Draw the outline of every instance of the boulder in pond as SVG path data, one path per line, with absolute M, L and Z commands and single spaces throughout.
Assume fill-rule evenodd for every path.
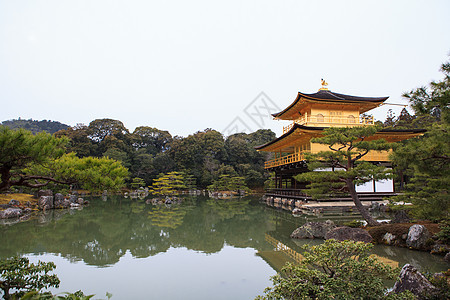
M 406 244 L 409 247 L 417 249 L 425 249 L 428 241 L 431 237 L 431 235 L 427 229 L 424 225 L 415 224 L 410 227 L 408 233 Z
M 62 205 L 65 199 L 64 198 L 63 194 L 59 193 L 56 193 L 54 197 L 54 208 L 62 208 Z
M 8 202 L 8 205 L 13 206 L 19 206 L 20 204 L 20 202 L 18 200 L 12 199 Z
M 40 198 L 42 196 L 53 196 L 53 192 L 51 190 L 47 189 L 48 190 L 39 190 L 38 193 L 38 198 Z
M 69 199 L 71 203 L 77 203 L 78 197 L 78 195 L 77 194 L 74 194 L 70 195 Z
M 18 208 L 8 208 L 0 212 L 0 219 L 4 219 L 19 218 L 22 214 L 22 209 Z
M 38 201 L 38 207 L 40 210 L 44 210 L 51 209 L 54 207 L 53 200 L 53 196 L 41 196 Z
M 371 235 L 366 231 L 360 228 L 354 228 L 346 226 L 341 226 L 330 230 L 325 236 L 325 240 L 332 239 L 339 241 L 350 240 L 355 241 L 359 241 L 363 242 L 368 243 L 372 242 L 373 239 Z
M 388 232 L 383 235 L 382 240 L 385 244 L 389 245 L 393 245 L 394 244 L 396 240 L 396 236 L 393 234 L 389 232 Z
M 319 238 L 323 239 L 327 233 L 331 230 L 336 227 L 336 226 L 333 221 L 329 220 L 325 221 L 327 222 L 308 222 L 293 231 L 291 235 L 291 238 L 303 239 L 310 239 Z
M 400 293 L 407 290 L 411 291 L 415 295 L 422 299 L 425 294 L 431 295 L 437 293 L 437 288 L 430 283 L 415 267 L 409 264 L 405 264 L 401 270 L 399 277 L 392 290 L 393 293 Z
M 450 252 L 448 252 L 444 257 L 444 261 L 448 262 L 449 264 L 450 262 Z

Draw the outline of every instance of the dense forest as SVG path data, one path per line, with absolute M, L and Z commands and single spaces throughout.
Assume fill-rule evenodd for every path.
M 48 133 L 52 134 L 60 130 L 64 130 L 69 128 L 71 126 L 58 122 L 59 121 L 43 120 L 39 121 L 31 119 L 26 120 L 20 118 L 18 119 L 7 120 L 0 123 L 0 125 L 6 126 L 12 129 L 22 128 L 30 131 L 35 134 L 39 132 L 45 131 Z
M 160 174 L 175 171 L 180 171 L 195 178 L 194 184 L 199 188 L 205 188 L 222 175 L 238 176 L 244 177 L 247 185 L 252 188 L 262 187 L 270 175 L 263 170 L 264 162 L 270 154 L 257 152 L 253 147 L 266 143 L 275 138 L 275 134 L 270 130 L 259 130 L 250 134 L 240 133 L 225 137 L 218 131 L 211 129 L 199 131 L 187 137 L 173 136 L 167 131 L 147 126 L 139 126 L 131 133 L 120 120 L 108 119 L 96 119 L 88 125 L 80 124 L 73 127 L 54 121 L 42 121 L 17 119 L 5 121 L 0 124 L 12 129 L 23 128 L 35 133 L 43 131 L 54 134 L 58 137 L 66 136 L 70 140 L 67 152 L 75 152 L 78 157 L 108 157 L 119 161 L 130 171 L 129 183 L 136 178 L 142 178 L 147 186 Z
M 139 126 L 131 133 L 121 121 L 112 119 L 96 119 L 88 125 L 81 124 L 71 127 L 56 121 L 50 121 L 24 120 L 20 119 L 3 121 L 1 125 L 7 126 L 12 129 L 23 128 L 35 133 L 45 131 L 59 137 L 65 136 L 70 140 L 67 152 L 75 152 L 78 157 L 108 157 L 119 161 L 130 171 L 129 184 L 139 178 L 143 180 L 148 187 L 162 173 L 180 171 L 195 179 L 194 185 L 200 188 L 205 188 L 224 175 L 244 177 L 246 185 L 253 189 L 263 187 L 265 182 L 270 178 L 270 174 L 264 170 L 264 161 L 270 159 L 270 153 L 258 152 L 253 147 L 269 142 L 276 137 L 274 132 L 262 129 L 249 134 L 239 133 L 226 137 L 216 130 L 206 129 L 185 137 L 173 136 L 167 131 L 147 126 Z M 382 127 L 415 127 L 425 127 L 431 123 L 429 117 L 425 120 L 419 116 L 409 114 L 404 108 L 397 118 L 390 109 L 384 123 L 378 122 Z
M 250 134 L 238 133 L 225 138 L 220 132 L 212 129 L 197 132 L 186 137 L 173 136 L 167 131 L 145 126 L 138 127 L 131 133 L 120 120 L 108 119 L 98 119 L 93 121 L 88 125 L 79 125 L 55 132 L 57 137 L 67 136 L 70 140 L 67 152 L 74 152 L 80 157 L 92 156 L 97 157 L 108 157 L 121 161 L 123 165 L 129 169 L 130 175 L 129 181 L 140 177 L 148 186 L 159 174 L 174 171 L 180 171 L 194 177 L 196 186 L 200 188 L 205 188 L 221 175 L 239 176 L 244 177 L 248 186 L 252 188 L 262 187 L 270 175 L 264 171 L 264 162 L 269 154 L 257 152 L 253 147 L 267 142 L 275 138 L 275 134 L 270 130 L 259 130 Z

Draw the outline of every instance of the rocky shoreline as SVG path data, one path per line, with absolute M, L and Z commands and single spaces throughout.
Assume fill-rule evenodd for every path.
M 336 225 L 333 221 L 328 220 L 325 222 L 308 222 L 298 228 L 291 234 L 291 238 L 304 239 L 333 239 L 341 241 L 346 240 L 362 241 L 368 243 L 382 244 L 400 247 L 406 247 L 411 249 L 430 252 L 432 254 L 436 254 L 444 256 L 445 261 L 450 262 L 450 246 L 440 241 L 436 234 L 439 231 L 438 224 L 426 223 L 421 224 L 415 223 L 408 223 L 386 224 L 374 227 L 356 228 L 345 226 Z
M 0 204 L 0 219 L 5 220 L 16 219 L 18 222 L 28 220 L 35 212 L 42 211 L 47 211 L 53 209 L 68 209 L 81 208 L 81 207 L 89 204 L 89 201 L 82 198 L 75 192 L 69 195 L 64 196 L 63 194 L 59 193 L 53 194 L 52 190 L 40 190 L 37 194 L 36 201 L 27 201 L 23 203 L 12 198 L 7 204 Z
M 383 244 L 413 249 L 423 251 L 428 251 L 432 254 L 444 255 L 444 260 L 450 263 L 450 249 L 449 245 L 440 242 L 437 236 L 436 224 L 429 223 L 425 224 L 402 223 L 396 224 L 387 224 L 374 227 L 358 228 L 337 225 L 332 221 L 328 220 L 324 222 L 308 222 L 293 231 L 290 238 L 305 239 L 332 239 L 340 241 L 349 240 L 358 241 L 368 243 Z M 402 269 L 399 277 L 392 290 L 393 293 L 398 293 L 409 290 L 420 299 L 425 295 L 432 295 L 440 293 L 439 288 L 435 286 L 412 265 L 406 264 Z M 432 277 L 436 280 L 440 280 L 449 281 L 449 271 L 441 273 L 437 273 Z

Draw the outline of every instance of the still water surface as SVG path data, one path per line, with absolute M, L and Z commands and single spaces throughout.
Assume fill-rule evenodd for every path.
M 106 298 L 105 292 L 113 294 L 112 299 L 251 299 L 260 294 L 271 284 L 270 279 L 286 261 L 296 261 L 304 243 L 317 243 L 321 241 L 309 241 L 293 240 L 289 238 L 291 232 L 306 221 L 319 219 L 315 217 L 293 217 L 287 212 L 266 207 L 255 197 L 231 200 L 220 200 L 200 197 L 187 199 L 182 205 L 162 206 L 146 205 L 143 200 L 135 200 L 116 197 L 103 201 L 98 198 L 91 199 L 91 205 L 81 210 L 51 211 L 33 220 L 13 225 L 1 225 L 0 258 L 16 255 L 25 255 L 32 261 L 54 261 L 57 267 L 55 272 L 61 280 L 60 288 L 51 290 L 55 293 L 82 290 L 87 294 L 96 294 L 96 298 Z M 385 246 L 375 246 L 373 252 L 392 264 L 402 266 L 406 263 L 411 263 L 425 271 L 441 271 L 450 267 L 440 256 L 434 256 L 427 253 Z M 349 220 L 341 216 L 333 218 L 334 222 L 344 222 Z

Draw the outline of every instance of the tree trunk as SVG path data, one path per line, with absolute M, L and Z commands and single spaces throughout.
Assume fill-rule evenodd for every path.
M 5 166 L 0 168 L 0 191 L 7 191 L 10 187 L 10 180 L 11 176 L 10 172 L 11 168 Z
M 346 183 L 349 190 L 351 196 L 355 205 L 362 216 L 367 222 L 369 226 L 379 226 L 380 224 L 371 216 L 367 210 L 362 204 L 356 192 L 354 184 L 352 180 L 350 179 L 346 179 Z

